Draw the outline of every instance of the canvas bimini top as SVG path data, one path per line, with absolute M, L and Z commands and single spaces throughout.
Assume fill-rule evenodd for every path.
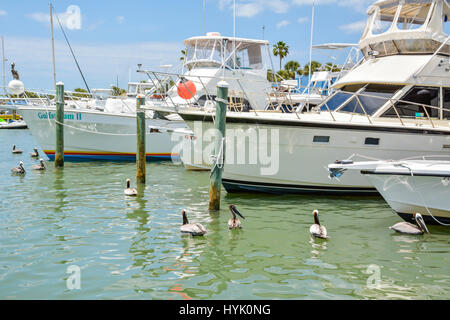
M 184 41 L 186 48 L 185 66 L 190 67 L 217 67 L 224 66 L 233 69 L 252 69 L 257 70 L 266 68 L 263 58 L 262 47 L 268 47 L 269 42 L 265 40 L 250 39 L 229 37 L 223 36 L 216 32 L 211 32 L 204 36 L 198 36 L 189 38 Z
M 450 8 L 446 0 L 384 0 L 375 2 L 367 11 L 369 15 L 365 29 L 360 40 L 359 45 L 365 57 L 369 57 L 374 56 L 379 57 L 398 54 L 433 54 L 446 41 L 448 36 L 444 30 L 444 26 L 450 16 Z M 438 53 L 444 55 L 450 55 L 450 44 L 445 44 Z

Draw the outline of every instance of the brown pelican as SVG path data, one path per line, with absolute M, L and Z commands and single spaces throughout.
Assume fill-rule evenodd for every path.
M 424 232 L 430 233 L 427 228 L 423 218 L 420 213 L 414 213 L 413 216 L 414 220 L 416 223 L 416 225 L 412 224 L 408 222 L 401 222 L 394 225 L 390 227 L 389 228 L 399 233 L 409 234 L 414 235 L 420 235 L 424 234 Z
M 229 219 L 228 223 L 228 227 L 229 229 L 238 228 L 242 228 L 240 220 L 237 217 L 236 219 L 236 214 L 240 216 L 241 218 L 245 219 L 245 217 L 239 212 L 234 204 L 230 204 L 229 208 L 233 216 L 233 218 Z
M 23 151 L 19 149 L 16 149 L 16 145 L 13 145 L 12 153 L 15 154 L 21 154 Z
M 207 231 L 204 226 L 199 223 L 189 223 L 189 222 L 187 218 L 185 210 L 182 210 L 183 224 L 180 228 L 181 233 L 186 233 L 190 234 L 194 236 L 202 236 L 207 233 Z
M 315 237 L 319 238 L 326 239 L 328 238 L 327 233 L 325 226 L 321 225 L 320 224 L 318 214 L 319 216 L 319 212 L 318 210 L 314 210 L 313 212 L 315 225 L 314 223 L 310 228 L 310 234 Z
M 41 158 L 40 160 L 39 158 L 40 164 L 38 165 L 33 165 L 32 168 L 34 170 L 45 170 L 46 168 L 44 164 L 44 160 Z
M 134 188 L 130 188 L 130 179 L 128 179 L 126 180 L 126 184 L 127 188 L 124 190 L 124 194 L 128 196 L 137 196 L 137 190 Z
M 19 167 L 15 167 L 11 169 L 12 173 L 19 174 L 25 174 L 25 170 L 23 166 L 23 162 L 21 161 L 20 160 Z
M 37 149 L 35 146 L 34 151 L 35 152 L 30 152 L 30 156 L 35 158 L 39 157 L 39 154 Z

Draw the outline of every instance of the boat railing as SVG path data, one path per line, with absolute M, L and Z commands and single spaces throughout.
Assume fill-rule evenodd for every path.
M 146 70 L 138 70 L 138 72 L 145 73 L 156 88 L 162 88 L 158 91 L 161 95 L 160 103 L 164 106 L 172 108 L 176 110 L 181 107 L 199 107 L 210 108 L 215 106 L 215 102 L 216 92 L 211 92 L 207 85 L 213 79 L 218 82 L 224 80 L 231 83 L 235 83 L 234 89 L 230 89 L 230 109 L 237 110 L 245 109 L 243 104 L 244 99 L 248 101 L 250 108 L 254 110 L 262 107 L 257 106 L 253 95 L 249 91 L 247 86 L 242 82 L 242 78 L 226 76 L 213 76 L 189 74 L 183 74 Z M 190 99 L 177 99 L 179 89 L 184 89 L 189 93 Z M 200 97 L 194 92 L 192 92 L 190 87 L 185 82 L 190 81 L 195 84 L 196 91 L 203 90 L 204 94 Z M 267 84 L 268 80 L 259 80 L 251 79 L 253 84 L 259 82 Z
M 337 113 L 346 113 L 352 115 L 345 121 L 352 122 L 353 118 L 357 118 L 353 116 L 362 116 L 366 117 L 369 123 L 373 124 L 381 119 L 391 119 L 396 118 L 402 126 L 406 126 L 411 123 L 415 125 L 423 125 L 426 120 L 432 128 L 436 128 L 436 122 L 443 119 L 443 112 L 450 112 L 450 109 L 445 109 L 443 105 L 439 106 L 435 106 L 427 104 L 390 97 L 381 97 L 371 93 L 360 92 L 366 87 L 364 87 L 355 92 L 340 90 L 338 92 L 348 96 L 345 101 L 336 108 L 334 106 L 330 106 L 329 103 L 333 97 L 331 96 L 324 100 L 320 105 L 316 107 L 314 111 L 319 112 L 325 111 L 329 113 L 333 121 L 337 121 L 335 115 Z M 364 98 L 368 98 L 377 100 L 381 103 L 378 103 L 379 107 L 374 112 L 370 113 L 367 110 L 362 101 Z M 413 106 L 417 107 L 417 110 L 409 110 L 415 113 L 414 117 L 401 115 L 398 108 L 399 103 L 408 105 L 401 107 L 408 109 L 408 106 Z M 390 115 L 372 116 L 376 111 L 380 110 L 382 106 L 386 113 L 392 106 L 395 115 Z M 434 109 L 439 116 L 438 118 L 432 117 L 431 112 Z M 354 105 L 353 110 L 345 110 L 346 106 L 351 106 Z M 360 107 L 360 112 L 355 111 Z

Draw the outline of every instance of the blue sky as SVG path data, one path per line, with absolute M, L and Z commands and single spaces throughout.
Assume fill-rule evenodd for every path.
M 105 88 L 114 83 L 118 75 L 120 87 L 125 87 L 130 77 L 134 81 L 146 78 L 135 73 L 137 63 L 142 63 L 145 69 L 158 70 L 158 66 L 165 64 L 178 64 L 184 38 L 204 34 L 203 15 L 203 0 L 188 0 L 144 1 L 90 0 L 78 1 L 54 0 L 53 5 L 63 24 L 70 27 L 65 29 L 90 88 Z M 5 38 L 5 55 L 9 62 L 14 61 L 26 88 L 47 90 L 52 88 L 52 75 L 49 9 L 49 0 L 17 0 L 0 2 L 0 34 Z M 262 39 L 262 25 L 265 26 L 264 38 L 270 41 L 271 45 L 282 40 L 290 46 L 290 53 L 283 63 L 293 59 L 303 65 L 308 62 L 312 0 L 237 0 L 237 36 Z M 330 42 L 358 42 L 366 16 L 366 10 L 373 1 L 367 0 L 315 0 L 314 44 Z M 84 86 L 59 27 L 55 21 L 56 80 L 62 80 L 68 89 Z M 216 31 L 224 35 L 233 35 L 233 0 L 206 0 L 206 32 Z M 70 5 L 78 5 L 81 15 L 81 25 L 67 20 L 65 13 Z M 326 54 L 315 51 L 313 59 L 324 62 L 328 59 Z M 7 62 L 7 81 L 11 78 Z M 278 67 L 278 59 L 274 58 L 274 65 Z

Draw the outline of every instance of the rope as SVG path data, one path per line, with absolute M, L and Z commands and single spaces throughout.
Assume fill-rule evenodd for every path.
M 223 168 L 224 162 L 224 152 L 225 137 L 223 137 L 221 141 L 220 147 L 217 155 L 211 155 L 211 159 L 214 163 L 214 165 L 210 173 L 210 177 L 215 170 L 216 168 L 221 169 Z
M 450 224 L 446 224 L 440 221 L 432 215 L 432 214 L 425 202 L 420 192 L 416 191 L 420 198 L 425 208 L 430 216 L 439 224 L 445 226 L 450 226 Z M 410 172 L 411 173 L 411 177 L 414 178 L 413 172 L 411 168 L 405 164 L 400 164 L 400 166 L 407 168 Z M 412 184 L 414 184 L 414 179 L 412 179 Z M 412 185 L 413 189 L 418 189 L 413 186 Z
M 72 126 L 65 123 L 62 123 L 58 121 L 55 119 L 55 123 L 71 128 L 77 130 L 90 133 L 103 135 L 120 136 L 136 136 L 136 134 L 123 134 L 107 133 L 103 132 L 95 131 L 90 130 Z

